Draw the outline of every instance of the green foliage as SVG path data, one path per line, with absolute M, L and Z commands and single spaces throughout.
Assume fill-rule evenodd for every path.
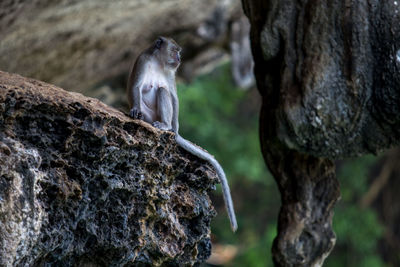
M 232 264 L 231 266 L 239 267 L 243 266 L 266 267 L 273 267 L 272 256 L 271 251 L 273 239 L 274 239 L 277 233 L 275 223 L 268 226 L 266 231 L 261 236 L 255 235 L 255 231 L 247 230 L 248 234 L 246 236 L 245 244 L 250 244 L 240 249 L 242 249 L 238 256 Z
M 348 160 L 341 165 L 338 171 L 338 177 L 341 183 L 342 199 L 337 205 L 335 209 L 335 215 L 333 219 L 333 226 L 337 236 L 337 242 L 333 252 L 328 258 L 325 265 L 329 267 L 350 266 L 360 267 L 369 266 L 374 267 L 385 266 L 377 250 L 377 243 L 383 232 L 383 228 L 378 220 L 376 212 L 371 208 L 362 209 L 359 205 L 359 201 L 368 189 L 368 181 L 370 168 L 378 159 L 372 156 L 365 156 L 357 159 Z
M 223 167 L 227 175 L 232 190 L 239 227 L 238 233 L 232 234 L 221 197 L 213 203 L 216 207 L 219 215 L 213 220 L 212 231 L 218 243 L 236 245 L 239 249 L 238 255 L 229 266 L 272 266 L 271 253 L 272 240 L 276 234 L 275 219 L 277 215 L 280 199 L 273 179 L 267 170 L 261 154 L 258 132 L 258 122 L 260 102 L 256 88 L 246 92 L 236 88 L 231 80 L 229 65 L 225 65 L 208 75 L 199 78 L 189 85 L 178 84 L 178 91 L 180 102 L 180 132 L 182 136 L 198 144 L 213 154 Z M 253 100 L 258 100 L 258 104 Z
M 368 182 L 370 167 L 377 161 L 376 157 L 368 155 L 366 156 L 354 159 L 348 160 L 341 165 L 337 172 L 337 176 L 341 183 L 341 191 L 342 201 L 345 202 L 356 201 L 360 199 L 364 193 L 366 193 L 368 189 Z
M 258 113 L 254 114 L 249 114 L 239 107 L 246 101 L 248 93 L 235 88 L 230 78 L 229 66 L 226 65 L 218 69 L 210 75 L 199 78 L 189 85 L 178 84 L 178 91 L 180 102 L 180 132 L 182 136 L 190 140 L 207 149 L 210 153 L 214 155 L 224 168 L 230 180 L 244 177 L 255 180 L 264 181 L 265 169 L 260 150 L 258 134 Z

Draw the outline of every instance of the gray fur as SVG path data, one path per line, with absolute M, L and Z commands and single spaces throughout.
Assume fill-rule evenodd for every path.
M 223 169 L 213 156 L 180 136 L 178 132 L 179 128 L 178 116 L 179 112 L 179 104 L 176 87 L 175 78 L 175 73 L 180 63 L 180 48 L 175 41 L 169 38 L 159 37 L 153 45 L 140 54 L 133 67 L 128 82 L 127 91 L 130 108 L 130 115 L 136 119 L 142 119 L 147 122 L 158 128 L 175 132 L 176 136 L 176 142 L 183 148 L 194 155 L 209 162 L 216 170 L 221 183 L 226 208 L 230 221 L 232 230 L 236 232 L 237 224 L 233 204 L 228 183 Z

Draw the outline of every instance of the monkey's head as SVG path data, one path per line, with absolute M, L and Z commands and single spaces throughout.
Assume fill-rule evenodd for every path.
M 179 66 L 181 61 L 180 54 L 181 48 L 173 39 L 164 37 L 158 37 L 153 46 L 154 50 L 154 52 L 156 55 L 166 67 L 170 68 L 175 71 Z

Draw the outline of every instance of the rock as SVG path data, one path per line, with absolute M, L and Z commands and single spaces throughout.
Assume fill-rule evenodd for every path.
M 232 76 L 235 83 L 240 89 L 246 90 L 254 86 L 255 82 L 254 75 L 254 62 L 251 51 L 250 36 L 250 24 L 246 16 L 244 14 L 239 18 L 232 22 L 231 28 L 230 39 L 230 48 L 232 60 Z
M 210 232 L 210 220 L 216 215 L 207 193 L 215 187 L 217 176 L 210 166 L 179 148 L 172 133 L 157 130 L 147 123 L 131 119 L 121 112 L 106 105 L 95 99 L 86 97 L 78 93 L 69 93 L 50 84 L 0 71 L 0 266 L 41 266 L 47 264 L 58 266 L 155 266 L 164 265 L 189 266 L 203 261 L 209 257 L 211 251 Z
M 265 112 L 273 112 L 274 120 L 278 129 L 277 138 L 289 148 L 319 157 L 340 158 L 378 152 L 400 144 L 400 2 L 372 0 L 357 2 L 335 0 L 335 1 L 312 3 L 289 0 L 281 1 L 275 0 L 264 3 L 259 0 L 254 2 L 243 0 L 252 25 L 252 39 L 259 89 L 264 97 Z
M 282 205 L 279 216 L 278 233 L 273 246 L 273 256 L 276 266 L 321 266 L 335 244 L 335 235 L 332 230 L 333 206 L 340 196 L 333 159 L 379 152 L 400 144 L 400 10 L 397 1 L 350 1 L 242 0 L 244 10 L 251 23 L 251 40 L 257 86 L 263 98 L 260 122 L 260 131 L 262 151 L 266 162 L 277 182 L 282 196 Z
M 206 40 L 197 34 L 198 26 L 213 18 L 217 9 L 224 13 L 224 21 L 218 25 L 225 24 L 234 13 L 241 10 L 240 0 L 187 0 L 183 1 L 177 0 L 122 0 L 116 1 L 99 0 L 61 1 L 38 0 L 34 1 L 23 1 L 1 0 L 0 5 L 0 34 L 1 38 L 0 55 L 0 69 L 51 83 L 69 90 L 81 92 L 113 79 L 122 75 L 126 78 L 137 55 L 160 35 L 166 35 L 174 38 L 182 47 L 187 48 L 183 52 L 183 63 L 188 62 L 200 52 L 204 51 L 212 40 Z

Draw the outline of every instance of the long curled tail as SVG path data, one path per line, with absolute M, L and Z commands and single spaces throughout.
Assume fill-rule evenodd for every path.
M 184 149 L 194 155 L 200 158 L 209 162 L 215 169 L 218 175 L 222 188 L 225 205 L 230 221 L 232 231 L 235 232 L 238 228 L 232 200 L 228 183 L 224 172 L 222 168 L 212 155 L 203 150 L 177 134 L 176 139 L 177 143 Z

